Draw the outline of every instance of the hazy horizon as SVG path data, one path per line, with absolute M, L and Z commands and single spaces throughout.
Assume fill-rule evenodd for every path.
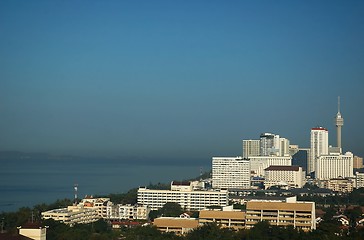
M 262 132 L 272 132 L 288 139 L 301 147 L 309 147 L 310 128 L 324 125 L 329 131 L 329 144 L 336 146 L 336 132 L 334 121 L 337 111 L 337 97 L 341 96 L 341 112 L 345 122 L 342 131 L 342 149 L 363 157 L 364 149 L 362 141 L 364 109 L 361 105 L 364 101 L 364 1 L 227 1 L 35 1 L 0 1 L 0 135 L 0 151 L 16 151 L 87 156 L 122 156 L 137 159 L 170 159 L 175 162 L 190 159 L 209 159 L 213 156 L 241 156 L 243 139 L 258 139 Z

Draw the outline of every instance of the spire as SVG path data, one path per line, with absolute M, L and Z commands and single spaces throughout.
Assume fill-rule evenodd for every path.
M 338 114 L 340 114 L 340 96 L 338 96 Z

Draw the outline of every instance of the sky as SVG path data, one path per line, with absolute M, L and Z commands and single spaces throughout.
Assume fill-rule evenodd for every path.
M 329 131 L 330 145 L 336 145 L 334 118 L 337 112 L 337 97 L 341 97 L 341 112 L 345 122 L 342 131 L 342 149 L 364 157 L 363 126 L 364 106 L 364 1 L 349 1 L 323 0 L 313 1 L 170 1 L 83 1 L 77 0 L 49 1 L 1 0 L 0 8 L 0 151 L 46 152 L 53 154 L 72 154 L 86 156 L 105 156 L 141 159 L 167 159 L 171 161 L 209 159 L 213 156 L 241 156 L 243 139 L 258 139 L 262 132 L 275 133 L 302 147 L 309 147 L 310 128 L 324 125 Z

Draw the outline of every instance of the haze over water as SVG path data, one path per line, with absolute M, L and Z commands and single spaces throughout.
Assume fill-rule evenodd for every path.
M 21 207 L 27 206 L 31 207 L 37 204 L 46 203 L 52 203 L 58 199 L 62 199 L 66 198 L 70 199 L 74 199 L 74 184 L 78 184 L 78 195 L 80 199 L 87 195 L 106 195 L 110 193 L 123 193 L 132 188 L 149 185 L 147 184 L 151 183 L 155 184 L 159 182 L 167 184 L 174 180 L 183 180 L 196 177 L 200 174 L 200 167 L 206 171 L 210 170 L 210 165 L 200 166 L 193 163 L 183 164 L 176 164 L 154 160 L 154 164 L 147 164 L 133 163 L 132 161 L 124 162 L 117 159 L 82 159 L 66 160 L 62 159 L 58 160 L 40 159 L 20 159 L 4 163 L 0 169 L 0 212 L 5 211 L 14 211 Z

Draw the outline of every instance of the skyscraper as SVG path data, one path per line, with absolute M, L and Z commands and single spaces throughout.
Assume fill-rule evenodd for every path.
M 318 158 L 322 155 L 327 155 L 328 153 L 329 146 L 328 145 L 328 131 L 326 128 L 322 127 L 311 128 L 311 156 L 309 160 L 307 168 L 307 172 L 310 173 L 315 171 L 316 162 Z
M 338 111 L 335 119 L 335 123 L 337 130 L 337 146 L 340 150 L 342 153 L 341 147 L 342 149 L 341 138 L 341 127 L 343 126 L 344 122 L 344 120 L 341 115 L 340 110 L 340 97 L 338 97 Z
M 270 156 L 272 153 L 274 149 L 274 140 L 275 134 L 269 133 L 262 133 L 260 136 L 260 156 Z

